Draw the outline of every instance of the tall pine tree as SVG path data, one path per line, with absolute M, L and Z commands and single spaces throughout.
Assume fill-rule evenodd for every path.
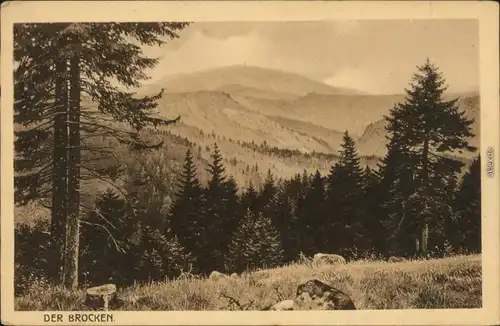
M 99 179 L 111 183 L 123 166 L 119 159 L 111 166 L 100 168 L 82 159 L 86 153 L 90 153 L 100 160 L 104 158 L 115 159 L 113 150 L 91 142 L 91 138 L 104 136 L 111 137 L 136 149 L 146 148 L 150 145 L 140 139 L 137 131 L 148 125 L 168 125 L 175 121 L 156 118 L 153 111 L 161 94 L 139 98 L 133 92 L 123 91 L 112 83 L 113 79 L 127 87 L 139 87 L 141 81 L 148 78 L 143 71 L 156 65 L 159 59 L 145 57 L 137 42 L 147 45 L 163 45 L 166 38 L 174 39 L 180 36 L 176 33 L 185 27 L 187 23 L 54 23 L 50 24 L 19 24 L 14 26 L 14 59 L 17 65 L 14 74 L 15 122 L 18 126 L 16 133 L 16 152 L 15 171 L 16 201 L 21 204 L 31 200 L 40 200 L 52 210 L 52 244 L 54 253 L 64 253 L 52 256 L 52 280 L 74 289 L 78 284 L 78 265 L 80 209 L 90 210 L 80 200 L 80 181 L 91 179 Z M 131 131 L 115 124 L 124 123 L 131 126 Z
M 364 212 L 362 203 L 363 185 L 362 171 L 359 165 L 359 158 L 355 147 L 355 143 L 346 130 L 342 141 L 339 161 L 333 166 L 328 177 L 328 187 L 327 198 L 325 206 L 327 219 L 327 225 L 325 239 L 329 239 L 329 246 L 330 250 L 335 250 L 349 256 L 355 255 L 358 250 L 362 251 L 368 249 L 370 245 L 363 226 L 364 216 Z
M 226 218 L 225 224 L 223 228 L 227 234 L 232 234 L 235 230 L 239 223 L 243 215 L 243 211 L 241 210 L 241 206 L 240 199 L 238 195 L 239 190 L 236 181 L 232 175 L 229 175 L 225 183 L 226 194 L 225 195 L 225 204 L 224 206 Z M 230 241 L 230 236 L 226 236 L 224 240 L 224 246 L 227 247 Z
M 264 213 L 264 211 L 269 214 L 272 209 L 272 205 L 275 198 L 276 193 L 276 189 L 275 178 L 272 173 L 270 168 L 267 173 L 261 190 L 259 196 L 259 207 Z
M 387 245 L 386 247 L 387 237 L 383 222 L 384 216 L 384 212 L 380 204 L 382 199 L 384 198 L 380 190 L 380 180 L 376 172 L 372 170 L 369 166 L 366 166 L 363 172 L 363 198 L 362 202 L 364 210 L 364 229 L 369 231 L 366 236 L 370 239 L 372 249 L 378 253 L 387 252 Z
M 224 255 L 227 250 L 225 238 L 228 236 L 224 229 L 227 224 L 228 219 L 226 208 L 226 204 L 228 200 L 227 195 L 227 190 L 225 170 L 223 163 L 223 158 L 217 145 L 218 144 L 214 144 L 213 152 L 211 156 L 212 160 L 207 170 L 210 174 L 210 178 L 206 190 L 205 188 L 206 204 L 204 214 L 204 219 L 206 223 L 206 228 L 209 240 L 207 247 L 209 254 L 202 258 L 204 272 L 209 273 L 214 270 L 224 270 Z
M 388 123 L 387 130 L 391 134 L 383 173 L 393 178 L 384 181 L 391 196 L 385 203 L 390 218 L 388 222 L 399 250 L 406 253 L 412 252 L 421 255 L 427 255 L 428 245 L 439 246 L 443 244 L 443 221 L 451 217 L 452 211 L 448 194 L 451 185 L 456 184 L 457 175 L 465 164 L 449 155 L 455 152 L 472 151 L 476 149 L 468 144 L 467 138 L 474 136 L 471 131 L 472 120 L 467 118 L 464 111 L 460 111 L 457 104 L 458 98 L 448 101 L 442 99 L 446 88 L 444 79 L 436 66 L 428 60 L 419 67 L 413 78 L 404 103 L 398 103 L 386 118 Z M 411 246 L 412 240 L 414 244 L 412 251 Z
M 183 170 L 179 178 L 178 191 L 175 196 L 175 198 L 168 215 L 171 228 L 174 234 L 178 237 L 179 241 L 185 248 L 196 256 L 202 256 L 205 254 L 204 249 L 207 244 L 208 237 L 204 235 L 206 226 L 203 220 L 204 216 L 203 211 L 203 194 L 196 172 L 196 167 L 193 160 L 191 149 L 187 148 Z
M 296 198 L 293 196 L 290 185 L 291 181 L 284 181 L 277 191 L 275 210 L 273 214 L 273 223 L 279 233 L 281 245 L 283 249 L 284 262 L 290 262 L 295 260 L 300 252 L 299 247 L 300 224 L 298 223 Z
M 325 229 L 325 215 L 323 210 L 323 206 L 325 201 L 325 185 L 324 180 L 319 171 L 317 170 L 307 191 L 304 199 L 301 203 L 298 213 L 298 223 L 300 231 L 300 247 L 302 252 L 307 255 L 312 255 L 316 253 L 321 252 L 328 249 L 324 246 L 328 238 L 324 238 L 328 233 Z
M 249 209 L 255 213 L 258 212 L 258 207 L 257 203 L 258 199 L 258 194 L 251 180 L 250 180 L 249 184 L 247 188 L 242 196 L 241 203 L 241 208 L 243 212 L 245 212 Z

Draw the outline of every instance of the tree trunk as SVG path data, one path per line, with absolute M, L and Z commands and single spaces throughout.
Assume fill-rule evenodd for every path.
M 75 53 L 71 59 L 70 66 L 70 108 L 68 118 L 69 140 L 68 173 L 68 216 L 67 225 L 64 278 L 64 287 L 74 290 L 78 287 L 78 268 L 79 248 L 80 226 L 80 218 L 79 214 L 80 206 L 80 111 L 80 62 L 78 53 Z
M 425 195 L 428 195 L 430 191 L 429 174 L 428 169 L 429 169 L 428 165 L 429 159 L 429 141 L 427 137 L 424 140 L 422 159 L 423 175 L 424 187 Z M 427 256 L 428 229 L 428 221 L 424 220 L 421 229 L 421 235 L 420 252 L 421 256 Z M 427 218 L 424 216 L 425 219 Z
M 49 272 L 51 280 L 56 283 L 60 283 L 62 279 L 62 273 L 65 233 L 65 228 L 67 213 L 67 160 L 68 132 L 66 124 L 68 105 L 68 92 L 66 75 L 67 63 L 62 60 L 56 63 L 55 99 L 54 114 L 55 112 L 54 123 L 53 158 L 52 190 L 51 231 L 51 255 L 49 259 L 51 269 Z
M 421 231 L 421 253 L 423 257 L 426 257 L 427 255 L 427 251 L 428 233 L 428 224 L 425 224 Z

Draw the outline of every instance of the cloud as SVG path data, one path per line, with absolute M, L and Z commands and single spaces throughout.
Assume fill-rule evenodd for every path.
M 347 21 L 288 22 L 212 22 L 194 23 L 181 32 L 181 38 L 170 42 L 161 49 L 155 49 L 150 52 L 162 57 L 162 62 L 150 72 L 154 80 L 169 74 L 186 73 L 237 64 L 245 64 L 294 72 L 310 78 L 326 81 L 337 86 L 358 88 L 365 91 L 376 93 L 387 93 L 402 92 L 407 85 L 417 66 L 423 63 L 427 57 L 432 58 L 441 69 L 452 90 L 460 91 L 477 89 L 479 82 L 478 59 L 478 20 L 363 20 Z
M 229 38 L 215 38 L 207 37 L 205 33 L 196 30 L 191 34 L 189 39 L 184 41 L 181 47 L 177 48 L 176 51 L 164 51 L 161 61 L 155 69 L 150 71 L 151 81 L 157 80 L 166 75 L 191 72 L 210 69 L 225 66 L 245 63 L 251 65 L 262 66 L 262 55 L 263 51 L 262 47 L 265 46 L 265 41 L 257 34 L 253 33 L 246 35 L 234 35 Z
M 323 82 L 329 85 L 336 87 L 343 87 L 355 89 L 366 92 L 376 94 L 383 93 L 387 91 L 387 87 L 381 85 L 374 80 L 373 76 L 365 72 L 354 69 L 345 69 L 336 73 L 335 76 L 323 79 Z

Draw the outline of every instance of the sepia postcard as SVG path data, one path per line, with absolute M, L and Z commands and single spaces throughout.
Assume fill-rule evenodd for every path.
M 1 322 L 6 325 L 494 325 L 500 323 L 499 120 L 499 11 L 497 2 L 264 1 L 12 1 L 1 6 Z

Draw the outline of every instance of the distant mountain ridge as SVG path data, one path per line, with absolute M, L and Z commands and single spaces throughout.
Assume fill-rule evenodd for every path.
M 270 146 L 308 152 L 338 153 L 343 132 L 347 130 L 356 140 L 359 154 L 383 156 L 385 152 L 386 138 L 385 124 L 382 119 L 396 103 L 404 101 L 406 95 L 372 95 L 349 89 L 336 88 L 296 74 L 270 69 L 247 66 L 230 66 L 197 73 L 168 76 L 145 88 L 142 92 L 153 93 L 164 87 L 165 93 L 159 104 L 159 115 L 166 117 L 181 116 L 183 124 L 206 133 L 214 133 L 236 141 L 252 142 L 259 144 L 265 142 Z M 467 116 L 479 119 L 479 95 L 464 94 L 458 104 L 467 111 Z M 180 135 L 196 141 L 196 132 Z M 473 130 L 479 135 L 479 124 L 477 120 Z M 474 144 L 478 144 L 478 138 L 471 140 Z M 447 98 L 453 97 L 457 94 L 448 94 Z
M 252 66 L 240 65 L 234 65 L 214 69 L 186 74 L 181 74 L 166 76 L 155 82 L 147 87 L 149 91 L 157 91 L 164 87 L 166 93 L 181 93 L 198 91 L 203 90 L 220 90 L 231 85 L 237 85 L 240 87 L 257 89 L 298 96 L 302 96 L 312 92 L 324 94 L 362 94 L 365 92 L 347 88 L 339 88 L 328 85 L 320 81 L 314 80 L 294 73 L 271 69 Z

